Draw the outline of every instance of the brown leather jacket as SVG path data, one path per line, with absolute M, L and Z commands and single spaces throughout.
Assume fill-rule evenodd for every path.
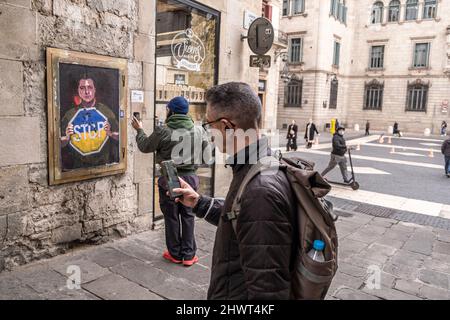
M 197 216 L 217 226 L 213 255 L 210 286 L 208 293 L 208 299 L 290 299 L 290 272 L 292 268 L 291 258 L 296 247 L 295 239 L 297 239 L 294 226 L 295 208 L 296 203 L 293 192 L 285 174 L 282 170 L 270 175 L 258 175 L 247 186 L 242 196 L 241 210 L 237 220 L 237 237 L 232 227 L 232 223 L 227 219 L 225 213 L 230 211 L 234 199 L 241 183 L 251 166 L 248 161 L 255 155 L 256 150 L 248 147 L 243 151 L 245 155 L 245 164 L 233 164 L 233 179 L 225 201 L 202 196 L 194 210 Z M 257 153 L 259 158 L 271 152 L 267 147 L 267 140 L 263 139 L 257 144 L 261 147 Z

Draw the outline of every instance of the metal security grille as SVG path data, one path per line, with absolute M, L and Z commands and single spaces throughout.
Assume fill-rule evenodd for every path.
M 389 12 L 388 21 L 391 22 L 395 22 L 399 20 L 400 10 L 400 1 L 396 0 L 394 0 L 390 2 L 389 7 Z
M 288 107 L 301 107 L 302 95 L 302 80 L 292 79 L 292 81 L 291 79 L 286 87 L 285 98 L 285 106 Z
M 370 68 L 374 69 L 377 68 L 383 68 L 384 64 L 384 46 L 372 46 L 371 51 Z
M 423 20 L 424 19 L 431 19 L 436 17 L 437 5 L 437 1 L 435 0 L 426 0 L 424 4 Z
M 301 52 L 302 50 L 302 39 L 300 38 L 293 38 L 292 40 L 291 38 L 290 55 L 290 62 L 293 63 L 297 63 L 301 62 L 302 56 Z
M 418 43 L 415 45 L 414 60 L 414 65 L 412 66 L 419 68 L 428 67 L 429 60 L 430 44 L 431 43 Z
M 411 86 L 408 86 L 408 90 L 407 103 L 406 110 L 409 111 L 417 111 L 426 112 L 427 99 L 428 93 L 428 86 L 426 85 L 415 85 Z
M 332 109 L 336 109 L 337 107 L 338 88 L 338 80 L 334 79 L 331 81 L 330 96 L 330 103 L 329 108 Z
M 380 84 L 373 84 L 371 85 L 366 85 L 365 94 L 365 102 L 364 109 L 369 110 L 382 110 L 384 85 Z

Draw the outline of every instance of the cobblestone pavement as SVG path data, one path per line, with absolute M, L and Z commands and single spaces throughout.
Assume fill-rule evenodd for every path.
M 164 248 L 164 230 L 151 231 L 132 236 L 103 245 L 78 249 L 62 256 L 20 267 L 10 272 L 0 273 L 0 299 L 205 299 L 210 275 L 211 256 L 214 239 L 215 228 L 203 221 L 198 221 L 196 228 L 196 236 L 198 247 L 199 263 L 190 268 L 168 263 L 162 259 L 161 255 Z M 347 210 L 339 212 L 341 216 L 337 223 L 338 233 L 340 241 L 339 254 L 339 270 L 330 288 L 327 299 L 409 299 L 450 299 L 450 231 L 401 221 L 373 216 Z M 77 266 L 81 272 L 81 289 L 69 289 L 67 285 L 68 277 L 76 276 Z M 381 285 L 372 287 L 378 277 Z

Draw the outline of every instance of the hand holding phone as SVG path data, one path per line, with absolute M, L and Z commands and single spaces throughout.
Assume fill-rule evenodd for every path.
M 133 112 L 133 116 L 138 120 L 140 121 L 141 120 L 140 117 L 140 113 L 138 112 Z
M 182 193 L 177 193 L 172 190 L 176 188 L 181 188 L 181 185 L 178 176 L 177 170 L 176 168 L 173 160 L 169 160 L 167 161 L 162 161 L 161 164 L 161 169 L 163 176 L 167 179 L 169 195 L 172 200 L 174 200 L 177 198 L 182 197 Z

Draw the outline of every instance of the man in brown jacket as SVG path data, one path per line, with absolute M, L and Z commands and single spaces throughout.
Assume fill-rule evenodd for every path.
M 240 129 L 253 131 L 259 133 L 257 124 L 261 114 L 261 102 L 248 84 L 232 82 L 210 88 L 206 94 L 207 106 L 207 121 L 203 126 L 220 132 L 224 138 L 217 146 L 220 151 L 230 155 L 228 162 L 233 171 L 233 178 L 225 201 L 197 194 L 187 183 L 181 180 L 182 188 L 174 190 L 183 194 L 181 201 L 184 205 L 192 207 L 197 216 L 217 226 L 213 255 L 210 285 L 207 299 L 290 299 L 292 265 L 295 249 L 295 215 L 296 203 L 292 189 L 284 172 L 280 169 L 270 175 L 258 175 L 248 184 L 242 196 L 240 213 L 237 219 L 236 234 L 227 215 L 230 210 L 238 189 L 251 166 L 256 160 L 271 153 L 266 138 L 248 138 L 242 148 L 232 147 L 230 142 L 237 139 L 236 131 Z

